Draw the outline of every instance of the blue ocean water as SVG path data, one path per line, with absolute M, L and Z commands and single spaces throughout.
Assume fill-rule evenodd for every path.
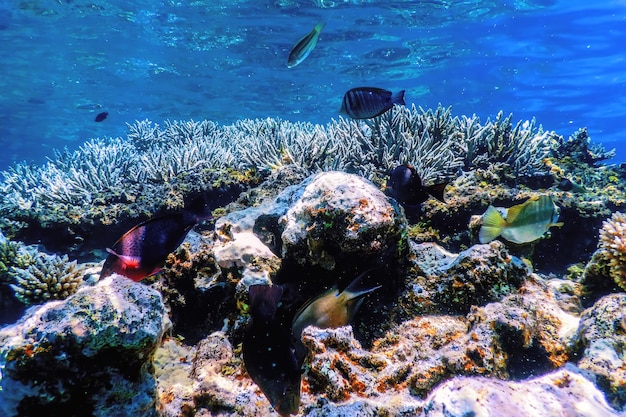
M 124 136 L 129 123 L 147 118 L 162 125 L 165 120 L 209 119 L 226 124 L 242 118 L 272 117 L 326 123 L 337 116 L 344 91 L 357 86 L 376 86 L 393 90 L 406 89 L 406 101 L 423 107 L 452 106 L 454 115 L 477 114 L 483 121 L 501 111 L 514 114 L 514 121 L 534 118 L 548 130 L 554 130 L 565 137 L 586 125 L 593 141 L 618 150 L 614 162 L 626 161 L 624 122 L 626 118 L 626 58 L 622 44 L 626 38 L 626 2 L 622 0 L 589 1 L 577 0 L 491 1 L 473 0 L 387 1 L 349 0 L 107 0 L 0 0 L 0 170 L 22 160 L 42 163 L 58 148 L 74 149 L 90 138 Z M 314 52 L 298 67 L 288 69 L 286 65 L 290 48 L 318 22 L 327 22 Z M 93 118 L 103 110 L 110 115 L 99 124 Z

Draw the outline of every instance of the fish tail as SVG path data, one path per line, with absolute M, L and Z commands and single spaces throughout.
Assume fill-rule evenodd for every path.
M 363 288 L 362 285 L 363 278 L 364 278 L 370 273 L 372 269 L 369 269 L 362 273 L 349 284 L 342 292 L 347 295 L 347 300 L 355 300 L 361 298 L 370 293 L 382 287 L 381 285 L 371 287 L 367 287 Z
M 314 28 L 315 31 L 319 34 L 324 27 L 325 27 L 326 23 L 324 22 L 319 22 Z
M 427 193 L 438 200 L 445 203 L 444 194 L 445 188 L 448 184 L 448 182 L 444 182 L 446 183 L 442 183 L 424 187 Z
M 479 232 L 479 239 L 480 243 L 484 244 L 489 242 L 497 238 L 502 233 L 502 229 L 506 226 L 506 221 L 501 214 L 497 209 L 490 205 L 486 211 L 483 216 L 483 224 Z
M 394 104 L 403 105 L 404 107 L 405 103 L 404 97 L 405 93 L 405 90 L 402 90 L 398 92 L 391 95 L 391 102 Z

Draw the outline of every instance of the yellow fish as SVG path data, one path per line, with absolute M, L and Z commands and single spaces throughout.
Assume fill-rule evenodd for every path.
M 300 340 L 301 334 L 304 328 L 310 325 L 316 326 L 320 328 L 335 328 L 347 325 L 353 318 L 363 301 L 363 297 L 382 286 L 378 286 L 361 290 L 357 289 L 362 279 L 369 271 L 367 271 L 360 275 L 353 281 L 341 292 L 335 287 L 332 288 L 306 302 L 295 315 L 292 325 L 292 333 L 296 340 Z
M 484 244 L 493 240 L 499 236 L 512 243 L 521 244 L 532 242 L 540 238 L 553 226 L 562 226 L 563 222 L 558 222 L 559 210 L 549 195 L 533 196 L 523 203 L 506 209 L 489 206 L 487 210 L 483 215 L 483 224 L 479 232 L 479 241 Z

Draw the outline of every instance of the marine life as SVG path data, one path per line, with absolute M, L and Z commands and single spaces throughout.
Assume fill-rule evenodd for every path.
M 559 209 L 549 195 L 532 196 L 523 203 L 506 209 L 502 208 L 496 208 L 490 205 L 483 215 L 483 223 L 479 232 L 479 239 L 482 244 L 487 243 L 500 236 L 512 243 L 521 244 L 532 242 L 540 238 L 553 226 L 563 226 L 558 222 L 559 214 Z
M 306 59 L 311 52 L 316 46 L 318 39 L 322 29 L 324 28 L 325 24 L 324 22 L 319 22 L 313 29 L 310 33 L 305 36 L 294 46 L 289 55 L 288 63 L 287 65 L 289 69 L 296 66 Z
M 249 289 L 249 298 L 252 321 L 244 336 L 242 348 L 244 363 L 247 371 L 251 378 L 261 389 L 268 399 L 273 408 L 282 416 L 297 414 L 300 405 L 301 367 L 297 360 L 293 349 L 289 321 L 283 314 L 278 312 L 279 303 L 283 293 L 283 289 L 275 285 L 251 285 Z
M 405 105 L 404 96 L 405 90 L 402 90 L 395 94 L 390 91 L 384 89 L 373 87 L 357 87 L 347 91 L 344 95 L 340 112 L 354 119 L 361 119 L 372 118 L 380 115 L 392 108 L 394 104 Z
M 101 112 L 95 117 L 95 121 L 97 122 L 101 122 L 107 118 L 108 114 L 108 112 Z
M 573 193 L 583 193 L 587 192 L 586 188 L 581 184 L 569 178 L 566 178 L 562 180 L 557 184 L 557 188 L 564 191 L 570 191 Z
M 366 288 L 361 288 L 363 279 L 370 271 L 366 271 L 353 280 L 341 293 L 336 286 L 307 301 L 299 310 L 294 317 L 292 328 L 292 332 L 295 338 L 299 340 L 302 332 L 305 327 L 312 325 L 322 328 L 335 328 L 347 325 L 352 319 L 358 310 L 364 299 L 364 296 L 380 288 L 380 285 Z
M 431 185 L 424 185 L 419 175 L 413 166 L 404 164 L 397 167 L 390 172 L 385 192 L 403 205 L 415 205 L 420 204 L 425 201 L 431 196 L 442 202 L 445 202 L 443 195 L 447 182 Z
M 125 276 L 135 281 L 139 281 L 160 271 L 165 260 L 169 253 L 173 252 L 182 242 L 190 230 L 199 222 L 211 218 L 208 206 L 204 205 L 199 210 L 192 207 L 181 212 L 172 213 L 150 219 L 140 223 L 129 230 L 115 242 L 112 248 L 106 249 L 109 255 L 105 261 L 100 275 L 100 279 L 115 273 Z

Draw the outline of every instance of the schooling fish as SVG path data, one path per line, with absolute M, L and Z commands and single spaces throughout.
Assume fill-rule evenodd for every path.
M 250 311 L 252 320 L 244 335 L 242 349 L 245 368 L 252 379 L 260 388 L 268 399 L 273 408 L 282 416 L 287 416 L 298 413 L 300 403 L 301 367 L 296 358 L 292 343 L 290 322 L 278 309 L 283 290 L 280 286 L 258 285 L 250 285 L 249 290 Z
M 311 325 L 321 328 L 335 328 L 347 325 L 352 319 L 360 306 L 364 300 L 364 296 L 372 292 L 381 287 L 380 285 L 374 287 L 362 288 L 362 281 L 369 271 L 364 272 L 355 279 L 341 292 L 335 287 L 328 290 L 306 302 L 299 310 L 294 317 L 292 325 L 292 333 L 296 341 L 300 340 L 301 335 L 304 328 Z
M 97 122 L 101 122 L 107 118 L 108 114 L 108 112 L 101 112 L 95 117 L 95 121 Z
M 182 242 L 188 233 L 198 222 L 211 217 L 207 206 L 203 205 L 200 209 L 193 207 L 182 212 L 168 214 L 150 219 L 140 223 L 129 230 L 120 238 L 116 241 L 112 248 L 106 249 L 109 254 L 105 261 L 100 275 L 101 279 L 114 273 L 125 276 L 135 281 L 139 281 L 160 271 L 169 253 L 173 252 Z
M 423 184 L 419 175 L 413 166 L 409 165 L 400 165 L 391 171 L 389 180 L 385 190 L 387 194 L 397 200 L 400 204 L 407 205 L 418 205 L 425 201 L 431 196 L 442 202 L 445 202 L 443 195 L 447 182 L 427 186 Z
M 510 242 L 521 244 L 532 242 L 540 238 L 553 226 L 562 226 L 563 222 L 558 222 L 559 214 L 559 209 L 549 195 L 533 196 L 523 203 L 506 209 L 489 206 L 487 210 L 483 215 L 483 224 L 479 232 L 479 239 L 481 243 L 487 243 L 500 236 Z
M 347 91 L 344 95 L 340 112 L 354 119 L 361 119 L 372 118 L 378 116 L 392 108 L 394 104 L 405 105 L 404 97 L 405 89 L 395 94 L 390 91 L 379 88 L 371 87 L 358 87 Z
M 289 55 L 288 63 L 287 65 L 289 69 L 296 66 L 306 59 L 311 52 L 315 48 L 320 34 L 326 23 L 320 22 L 314 28 L 310 33 L 305 36 L 294 46 Z

